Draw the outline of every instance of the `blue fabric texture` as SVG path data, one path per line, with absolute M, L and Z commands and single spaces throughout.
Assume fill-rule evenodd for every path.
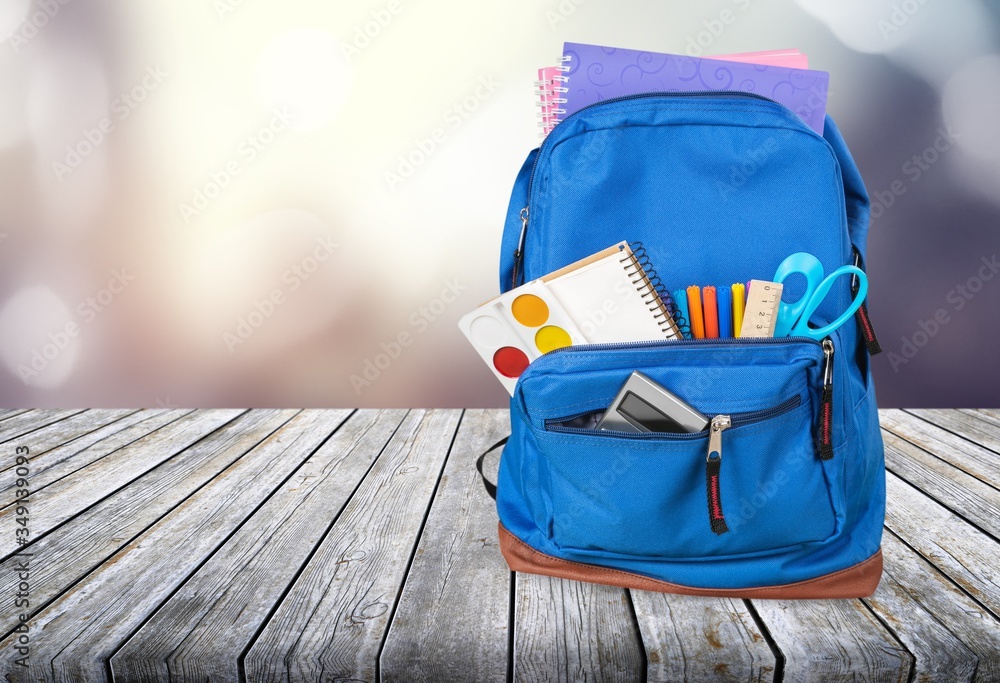
M 534 361 L 519 379 L 510 404 L 512 435 L 501 457 L 497 502 L 501 524 L 530 547 L 557 558 L 618 569 L 686 586 L 705 588 L 746 588 L 783 585 L 822 576 L 860 563 L 879 551 L 884 514 L 884 454 L 867 351 L 853 318 L 833 333 L 832 459 L 820 459 L 817 441 L 821 422 L 824 354 L 821 344 L 808 339 L 682 341 L 574 347 L 551 352 Z M 852 261 L 852 247 L 865 254 L 870 203 L 862 179 L 834 122 L 827 116 L 823 137 L 778 103 L 748 96 L 664 94 L 603 102 L 564 120 L 528 158 L 515 183 L 501 245 L 500 290 L 514 286 L 515 256 L 523 236 L 519 283 L 536 278 L 622 240 L 642 241 L 666 290 L 771 278 L 780 261 L 795 251 L 816 254 L 827 272 Z M 572 426 L 572 419 L 606 409 L 632 370 L 640 370 L 710 416 L 731 415 L 735 424 L 724 432 L 719 488 L 729 532 L 712 533 L 706 494 L 707 433 L 618 436 Z M 849 278 L 841 278 L 811 320 L 818 326 L 836 318 L 851 299 Z M 793 279 L 785 285 L 789 301 L 800 294 Z M 528 224 L 522 237 L 523 208 L 527 208 Z

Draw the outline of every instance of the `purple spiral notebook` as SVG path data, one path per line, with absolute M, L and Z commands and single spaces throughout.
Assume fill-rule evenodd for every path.
M 829 79 L 828 72 L 806 69 L 799 69 L 606 47 L 568 42 L 564 44 L 563 61 L 566 89 L 564 118 L 590 104 L 616 97 L 646 92 L 737 91 L 758 94 L 780 102 L 798 115 L 817 133 L 823 134 Z

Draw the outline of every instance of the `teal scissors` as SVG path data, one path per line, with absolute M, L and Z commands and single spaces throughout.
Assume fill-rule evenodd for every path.
M 868 292 L 868 281 L 864 272 L 858 267 L 847 265 L 838 268 L 825 278 L 822 264 L 814 255 L 804 252 L 797 252 L 788 257 L 778 266 L 773 282 L 782 283 L 791 275 L 797 273 L 804 275 L 807 283 L 805 293 L 798 301 L 791 303 L 779 302 L 774 337 L 795 336 L 804 336 L 819 340 L 824 338 L 851 318 L 862 304 Z M 837 278 L 848 274 L 857 279 L 858 288 L 850 305 L 836 320 L 820 328 L 811 327 L 808 322 L 829 292 Z

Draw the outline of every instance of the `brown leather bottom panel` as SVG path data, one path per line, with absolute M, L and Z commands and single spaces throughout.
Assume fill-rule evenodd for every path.
M 547 555 L 532 548 L 509 532 L 500 523 L 499 534 L 501 552 L 512 570 L 634 589 L 689 595 L 765 599 L 818 599 L 867 597 L 874 593 L 882 576 L 883 562 L 881 550 L 866 560 L 848 568 L 809 580 L 778 586 L 731 589 L 706 589 L 675 584 L 620 570 L 570 561 Z

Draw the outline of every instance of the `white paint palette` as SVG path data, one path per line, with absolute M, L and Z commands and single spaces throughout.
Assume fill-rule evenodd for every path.
M 518 378 L 532 361 L 547 352 L 570 345 L 586 343 L 586 340 L 541 280 L 535 280 L 508 292 L 467 314 L 459 322 L 459 328 L 512 396 Z

